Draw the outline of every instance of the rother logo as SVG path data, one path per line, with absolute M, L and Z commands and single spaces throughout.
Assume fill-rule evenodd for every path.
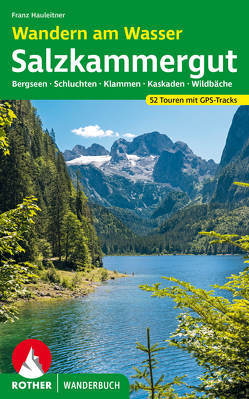
M 42 341 L 34 339 L 29 339 L 23 341 L 17 345 L 13 352 L 12 358 L 12 362 L 15 369 L 22 377 L 31 378 L 36 378 L 40 377 L 45 374 L 48 370 L 51 364 L 51 354 L 49 349 Z

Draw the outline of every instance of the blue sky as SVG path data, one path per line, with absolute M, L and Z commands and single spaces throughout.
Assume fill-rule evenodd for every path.
M 114 141 L 118 138 L 124 137 L 130 139 L 134 136 L 155 131 L 166 134 L 174 141 L 185 141 L 195 153 L 205 159 L 213 159 L 219 162 L 226 138 L 232 119 L 237 107 L 231 106 L 149 106 L 143 101 L 128 100 L 117 101 L 57 100 L 37 100 L 32 102 L 41 118 L 44 128 L 54 129 L 56 134 L 56 141 L 60 150 L 71 149 L 78 143 L 87 147 L 94 143 L 98 143 L 109 149 Z

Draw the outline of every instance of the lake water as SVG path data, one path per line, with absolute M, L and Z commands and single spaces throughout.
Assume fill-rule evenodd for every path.
M 13 324 L 8 324 L 0 326 L 0 372 L 14 372 L 11 360 L 12 351 L 19 342 L 25 339 L 34 338 L 44 341 L 50 349 L 52 354 L 52 364 L 49 372 L 72 373 L 82 373 L 86 372 L 95 373 L 122 373 L 129 377 L 133 374 L 132 366 L 139 365 L 139 361 L 143 359 L 143 355 L 136 350 L 136 340 L 145 344 L 146 328 L 150 327 L 152 344 L 156 342 L 165 345 L 164 340 L 168 339 L 170 334 L 176 327 L 176 316 L 178 311 L 174 309 L 173 302 L 169 299 L 151 298 L 150 294 L 139 289 L 139 284 L 160 282 L 162 276 L 171 276 L 188 281 L 202 288 L 209 288 L 213 283 L 223 284 L 231 273 L 237 273 L 243 270 L 243 259 L 239 256 L 175 256 L 125 257 L 105 257 L 104 264 L 106 268 L 130 274 L 134 272 L 134 276 L 110 281 L 103 284 L 87 297 L 53 303 L 35 303 L 27 304 L 20 315 L 20 319 Z M 169 382 L 176 375 L 187 375 L 185 381 L 192 384 L 195 382 L 200 370 L 193 359 L 183 352 L 174 348 L 168 347 L 165 351 L 160 353 L 160 374 L 164 373 Z M 144 394 L 136 394 L 135 398 L 143 398 Z

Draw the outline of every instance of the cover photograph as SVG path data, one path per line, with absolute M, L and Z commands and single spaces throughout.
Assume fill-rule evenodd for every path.
M 233 5 L 223 1 L 205 3 L 180 1 L 151 3 L 131 2 L 30 2 L 6 2 L 1 6 L 0 121 L 0 378 L 3 397 L 14 399 L 34 398 L 139 399 L 249 399 L 249 176 L 249 154 L 248 3 L 240 1 Z

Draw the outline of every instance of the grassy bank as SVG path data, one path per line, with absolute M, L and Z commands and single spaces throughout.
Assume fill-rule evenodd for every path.
M 111 280 L 127 276 L 127 275 L 101 268 L 96 268 L 80 272 L 58 269 L 52 266 L 51 268 L 42 270 L 37 273 L 38 278 L 27 284 L 25 284 L 25 288 L 23 294 L 19 297 L 18 304 L 28 301 L 38 301 L 62 299 L 83 296 L 88 294 L 91 292 L 104 281 Z

